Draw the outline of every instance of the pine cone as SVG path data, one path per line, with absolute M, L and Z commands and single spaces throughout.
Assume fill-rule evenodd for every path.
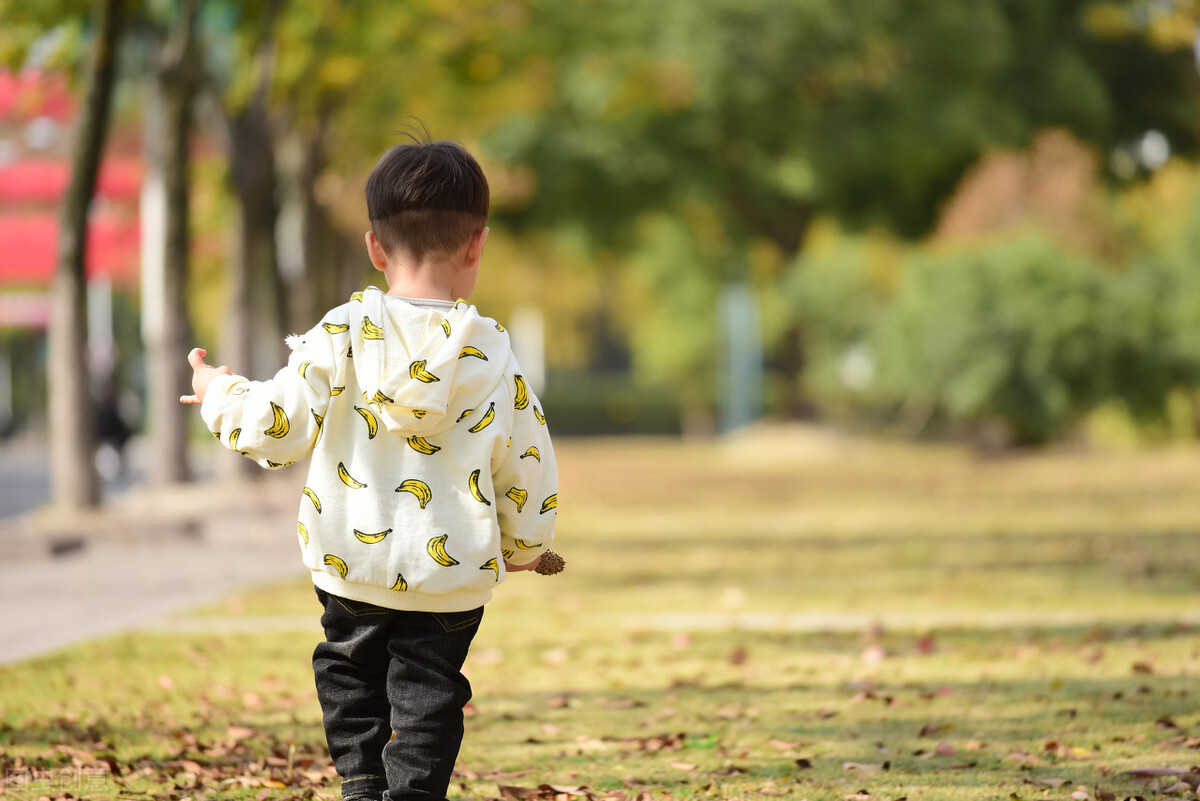
M 565 560 L 555 552 L 548 550 L 543 553 L 537 566 L 534 571 L 541 575 L 551 576 L 561 573 L 565 566 Z

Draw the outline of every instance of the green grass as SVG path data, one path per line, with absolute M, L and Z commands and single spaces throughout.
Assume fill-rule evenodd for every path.
M 1190 625 L 1200 620 L 1200 452 L 1190 449 L 1096 453 L 1057 451 L 985 460 L 956 448 L 859 441 L 791 426 L 761 429 L 707 444 L 644 439 L 560 442 L 563 501 L 556 548 L 569 562 L 561 577 L 513 576 L 490 604 L 467 666 L 475 692 L 452 799 L 500 797 L 498 786 L 587 785 L 584 797 L 702 799 L 764 798 L 977 799 L 1152 796 L 1177 778 L 1146 784 L 1123 771 L 1200 763 L 1199 641 Z M 0 760 L 9 776 L 40 777 L 35 788 L 100 798 L 335 798 L 338 784 L 330 772 L 309 665 L 319 607 L 304 583 L 258 589 L 188 616 L 175 628 L 116 636 L 0 670 Z

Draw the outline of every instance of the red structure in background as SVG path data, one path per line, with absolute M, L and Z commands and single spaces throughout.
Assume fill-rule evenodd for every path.
M 57 261 L 58 206 L 70 180 L 69 139 L 67 131 L 78 107 L 63 77 L 29 72 L 0 72 L 0 205 L 0 325 L 39 325 L 39 315 L 31 310 L 35 291 L 46 291 L 53 279 Z M 115 286 L 136 287 L 139 253 L 138 203 L 143 169 L 136 157 L 109 157 L 103 162 L 90 216 L 86 261 L 88 278 L 109 278 Z M 36 137 L 35 125 L 49 132 Z

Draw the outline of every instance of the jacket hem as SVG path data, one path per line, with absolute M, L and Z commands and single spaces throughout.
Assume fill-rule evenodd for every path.
M 458 612 L 472 610 L 484 605 L 492 596 L 492 589 L 475 592 L 459 593 L 452 595 L 435 595 L 406 591 L 401 592 L 370 585 L 346 581 L 323 570 L 312 570 L 312 578 L 315 586 L 335 596 L 400 611 L 443 612 Z

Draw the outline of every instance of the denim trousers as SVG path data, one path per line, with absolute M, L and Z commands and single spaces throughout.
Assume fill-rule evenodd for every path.
M 471 687 L 461 669 L 483 614 L 482 607 L 466 612 L 438 613 L 393 610 L 332 595 L 318 588 L 316 592 L 325 610 L 321 618 L 326 638 L 313 652 L 313 668 L 330 754 L 342 782 L 342 799 L 385 801 L 444 801 L 464 733 L 463 709 L 471 697 Z

